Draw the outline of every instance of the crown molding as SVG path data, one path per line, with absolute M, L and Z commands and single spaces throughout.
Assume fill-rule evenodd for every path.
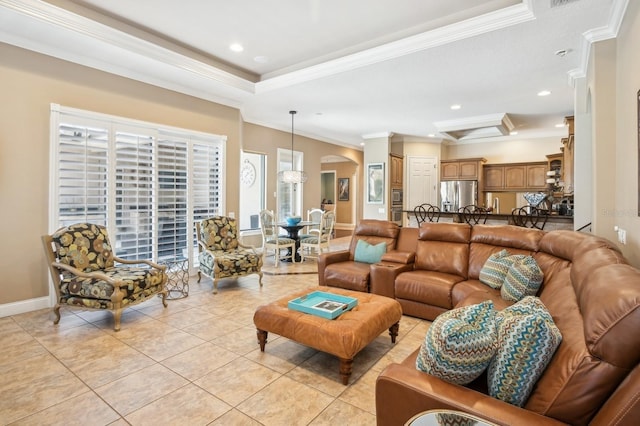
M 256 93 L 262 93 L 290 86 L 296 84 L 332 75 L 400 57 L 489 32 L 535 19 L 529 3 L 525 2 L 476 17 L 392 42 L 356 53 L 299 70 L 280 75 L 273 73 L 265 74 L 260 82 L 256 83 Z
M 583 36 L 580 49 L 581 60 L 579 68 L 569 71 L 568 76 L 568 81 L 570 86 L 575 88 L 576 80 L 580 78 L 585 78 L 589 60 L 592 45 L 597 42 L 616 38 L 620 29 L 628 4 L 629 0 L 613 0 L 613 5 L 607 26 L 594 29 L 583 33 Z
M 0 0 L 0 20 L 13 24 L 10 31 L 0 30 L 0 40 L 25 48 L 94 68 L 105 69 L 138 80 L 158 85 L 167 83 L 149 76 L 146 67 L 130 64 L 120 67 L 113 65 L 114 57 L 105 58 L 100 56 L 101 51 L 97 49 L 90 51 L 82 50 L 88 41 L 99 44 L 115 55 L 132 58 L 141 63 L 150 62 L 160 67 L 170 75 L 180 71 L 188 82 L 190 77 L 200 81 L 198 92 L 202 98 L 202 82 L 226 88 L 232 94 L 236 92 L 250 95 L 254 93 L 254 83 L 225 71 L 158 45 L 45 2 L 34 0 Z M 52 34 L 47 37 L 32 37 L 34 32 Z M 61 38 L 69 37 L 74 43 L 61 43 Z M 232 99 L 226 99 L 226 105 Z

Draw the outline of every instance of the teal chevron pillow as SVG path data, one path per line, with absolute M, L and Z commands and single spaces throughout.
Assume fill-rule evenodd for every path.
M 536 297 L 528 296 L 519 302 L 497 313 L 495 318 L 498 346 L 496 353 L 488 368 L 488 389 L 491 396 L 520 407 L 525 404 L 535 384 L 542 374 L 553 356 L 562 339 L 561 333 L 554 323 L 553 319 L 542 302 Z
M 441 314 L 434 320 L 427 333 L 416 360 L 416 368 L 427 373 L 449 382 L 459 384 L 468 384 L 481 375 L 488 366 L 497 348 L 497 337 L 495 329 L 495 318 L 496 312 L 491 301 L 486 301 L 476 305 L 471 305 L 451 310 Z
M 506 300 L 517 302 L 527 296 L 532 296 L 536 295 L 543 281 L 543 273 L 535 260 L 532 256 L 524 256 L 516 261 L 510 266 L 501 290 L 501 297 Z
M 495 289 L 501 289 L 509 269 L 514 262 L 524 257 L 524 255 L 510 255 L 506 249 L 492 254 L 487 260 L 480 271 L 479 278 L 481 282 Z
M 386 251 L 386 243 L 384 242 L 374 245 L 372 245 L 367 242 L 363 240 L 358 240 L 357 243 L 354 255 L 354 260 L 357 262 L 367 263 L 371 264 L 380 262 L 382 256 Z

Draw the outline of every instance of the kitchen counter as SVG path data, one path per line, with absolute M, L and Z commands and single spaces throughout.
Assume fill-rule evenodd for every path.
M 562 216 L 553 214 L 548 217 L 547 223 L 544 228 L 545 231 L 562 229 L 569 230 L 573 230 L 573 224 L 574 220 L 573 216 Z M 511 214 L 495 214 L 489 213 L 486 224 L 491 225 L 497 225 L 512 224 L 511 218 Z M 461 215 L 456 212 L 442 212 L 440 218 L 440 222 L 462 222 Z M 417 224 L 413 210 L 403 210 L 403 213 L 407 213 L 407 220 L 404 222 L 405 226 L 416 227 Z

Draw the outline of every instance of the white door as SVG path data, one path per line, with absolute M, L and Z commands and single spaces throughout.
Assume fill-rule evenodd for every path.
M 407 191 L 407 196 L 405 202 L 405 208 L 410 211 L 416 206 L 420 204 L 427 203 L 438 206 L 437 189 L 436 187 L 438 182 L 437 171 L 438 173 L 436 157 L 408 157 L 408 167 L 407 174 L 408 178 Z

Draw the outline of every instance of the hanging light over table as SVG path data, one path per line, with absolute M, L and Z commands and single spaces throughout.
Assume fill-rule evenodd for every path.
M 307 174 L 303 171 L 294 170 L 294 156 L 293 152 L 294 134 L 294 116 L 298 111 L 288 111 L 291 115 L 292 122 L 291 141 L 291 170 L 285 170 L 278 173 L 279 180 L 284 183 L 302 183 L 306 182 L 308 178 Z

